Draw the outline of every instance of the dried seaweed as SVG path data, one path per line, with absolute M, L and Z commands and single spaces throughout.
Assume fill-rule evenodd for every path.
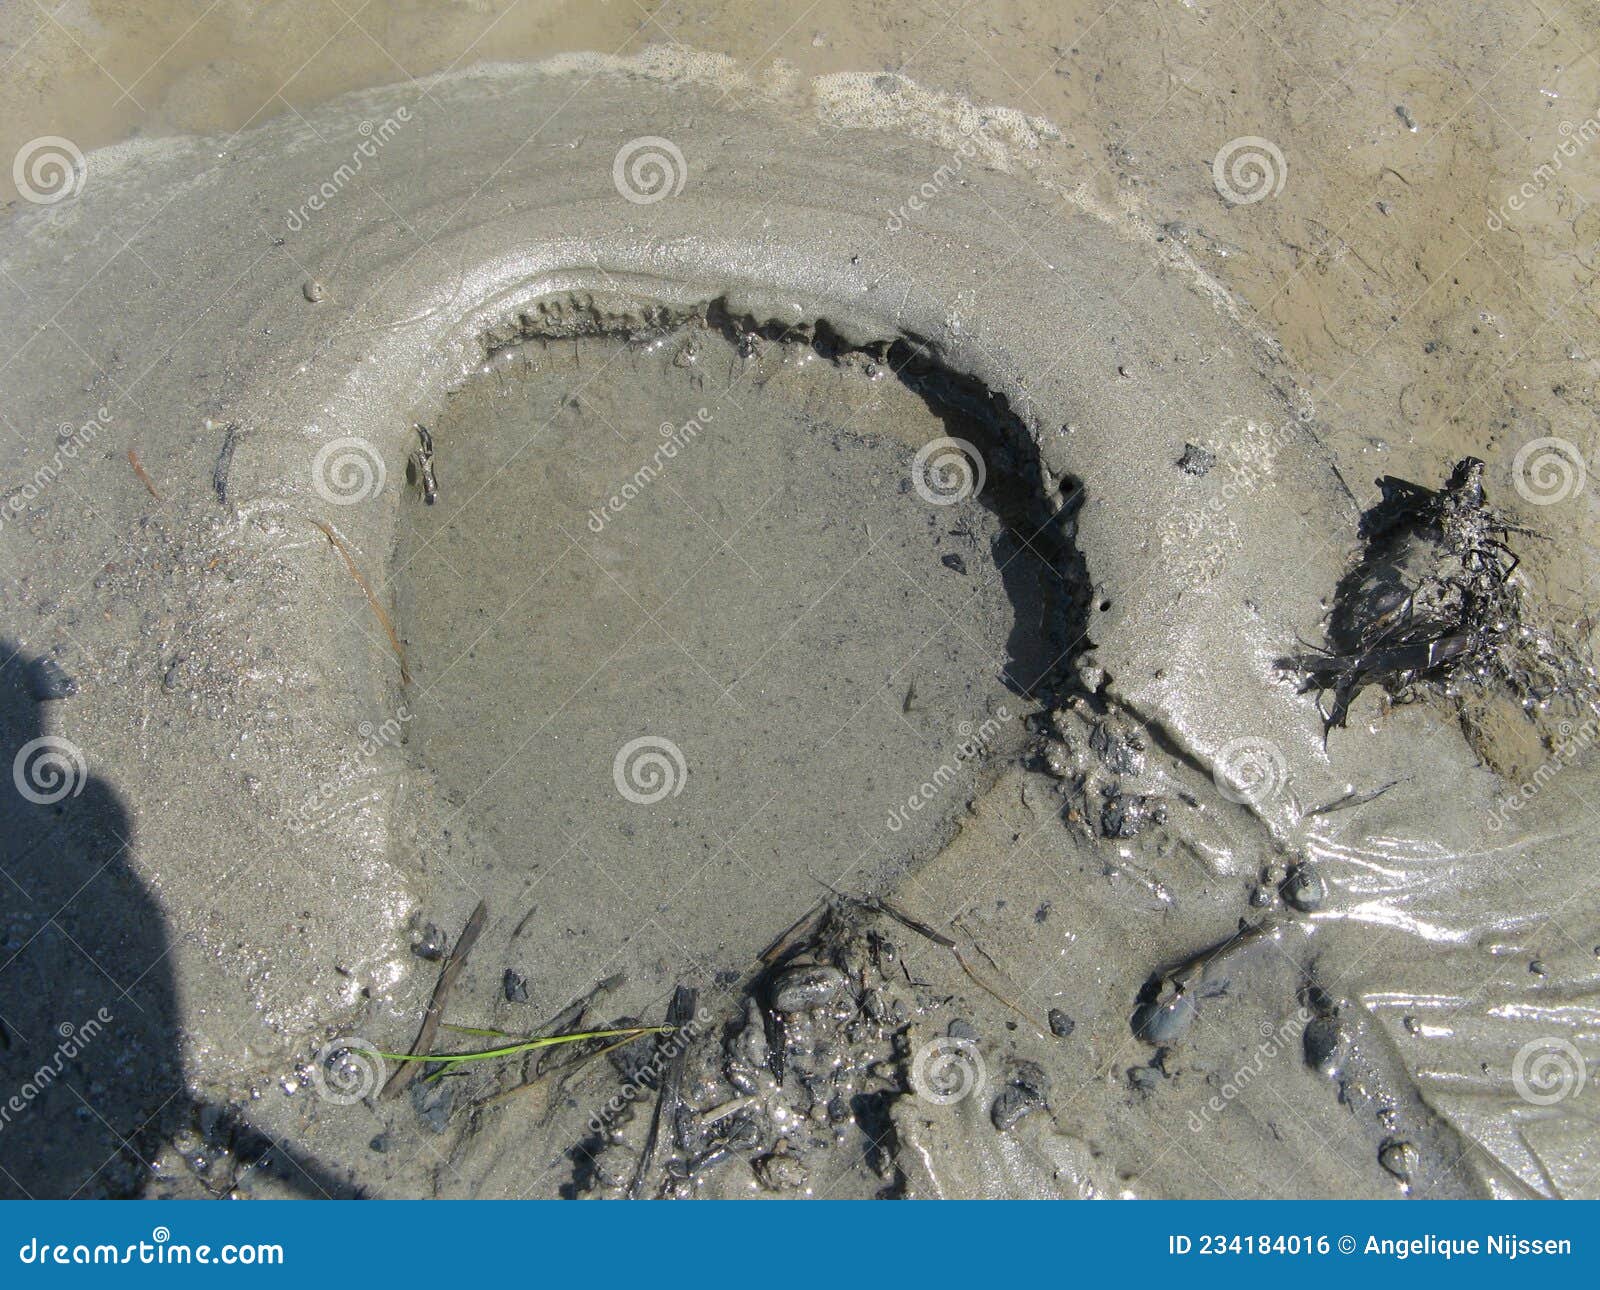
M 1541 536 L 1512 522 L 1486 502 L 1483 461 L 1470 457 L 1462 459 L 1439 490 L 1387 475 L 1377 480 L 1382 500 L 1363 517 L 1360 530 L 1364 549 L 1339 584 L 1324 649 L 1279 660 L 1279 667 L 1303 673 L 1307 688 L 1333 695 L 1324 711 L 1325 733 L 1346 724 L 1351 703 L 1368 685 L 1379 685 L 1396 701 L 1410 701 L 1422 686 L 1453 695 L 1465 687 L 1504 687 L 1529 711 L 1557 696 L 1584 693 L 1589 685 L 1573 651 L 1530 623 L 1516 556 L 1505 540 L 1511 535 Z

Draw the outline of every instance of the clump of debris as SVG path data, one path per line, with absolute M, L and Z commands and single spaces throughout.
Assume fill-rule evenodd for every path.
M 1324 711 L 1325 733 L 1346 724 L 1351 703 L 1366 686 L 1378 684 L 1397 702 L 1412 701 L 1423 686 L 1454 697 L 1466 687 L 1502 687 L 1530 713 L 1560 698 L 1594 700 L 1593 670 L 1582 665 L 1573 648 L 1529 621 L 1522 583 L 1514 577 L 1520 562 L 1505 541 L 1509 535 L 1541 536 L 1516 524 L 1486 502 L 1483 461 L 1470 456 L 1461 460 L 1439 490 L 1387 475 L 1377 480 L 1382 500 L 1364 515 L 1359 529 L 1364 549 L 1339 584 L 1323 650 L 1279 660 L 1279 667 L 1303 673 L 1307 688 L 1333 695 Z

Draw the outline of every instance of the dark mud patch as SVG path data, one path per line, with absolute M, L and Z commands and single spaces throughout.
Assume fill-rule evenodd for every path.
M 978 383 L 943 370 L 914 340 L 852 346 L 825 327 L 758 327 L 714 310 L 688 320 L 654 317 L 620 330 L 573 311 L 523 320 L 430 426 L 412 466 L 395 561 L 398 618 L 411 671 L 409 754 L 444 811 L 418 861 L 445 901 L 476 891 L 497 914 L 484 938 L 483 970 L 524 976 L 531 1008 L 549 1012 L 613 971 L 629 972 L 644 1004 L 676 981 L 738 968 L 830 886 L 872 891 L 940 848 L 991 764 L 1023 748 L 1025 720 L 1069 686 L 1086 639 L 1088 581 L 1071 540 L 1072 507 L 1051 491 L 1019 421 Z

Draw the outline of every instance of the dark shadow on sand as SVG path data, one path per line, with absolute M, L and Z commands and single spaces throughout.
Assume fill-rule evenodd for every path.
M 152 1169 L 161 1145 L 181 1127 L 206 1128 L 205 1145 L 272 1172 L 287 1188 L 305 1196 L 349 1196 L 353 1189 L 254 1129 L 234 1107 L 219 1107 L 204 1115 L 184 1083 L 167 919 L 132 865 L 133 823 L 117 792 L 94 772 L 94 750 L 70 741 L 56 715 L 73 702 L 71 681 L 48 659 L 26 658 L 0 637 L 0 1199 L 157 1197 L 173 1190 Z

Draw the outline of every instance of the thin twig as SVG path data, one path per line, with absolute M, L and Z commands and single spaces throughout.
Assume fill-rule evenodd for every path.
M 594 1059 L 606 1055 L 631 1043 L 637 1038 L 636 1033 L 599 1049 L 582 1055 L 564 1065 L 536 1074 L 533 1078 L 488 1096 L 473 1105 L 478 1108 L 490 1106 L 507 1099 L 516 1094 L 529 1092 L 541 1087 L 551 1081 L 563 1079 Z
M 329 525 L 315 517 L 305 516 L 307 520 L 321 530 L 342 557 L 350 573 L 362 590 L 371 608 L 387 635 L 400 664 L 402 685 L 410 686 L 411 681 L 404 650 L 391 621 L 358 568 L 348 547 Z
M 219 501 L 224 507 L 228 505 L 228 484 L 234 452 L 237 444 L 239 429 L 238 424 L 230 423 L 226 428 L 223 440 L 213 472 L 213 486 Z
M 152 498 L 159 502 L 162 500 L 152 479 L 142 464 L 135 449 L 129 448 L 126 455 L 133 470 Z
M 872 897 L 855 903 L 886 915 L 936 944 L 950 950 L 965 975 L 979 987 L 1009 1010 L 1026 1021 L 1042 1036 L 1046 1031 L 1042 1023 L 985 981 L 969 965 L 953 939 L 898 909 L 880 898 Z M 976 948 L 990 958 L 980 945 Z

